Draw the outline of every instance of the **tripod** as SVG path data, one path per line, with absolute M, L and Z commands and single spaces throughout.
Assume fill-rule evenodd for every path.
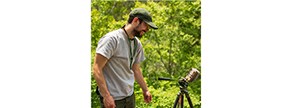
M 173 108 L 178 108 L 176 107 L 181 108 L 185 107 L 184 106 L 184 96 L 185 94 L 188 101 L 190 108 L 193 108 L 193 105 L 191 100 L 187 89 L 188 83 L 184 80 L 179 80 L 178 82 L 180 86 L 180 90 L 177 95 L 176 100 L 175 100 Z

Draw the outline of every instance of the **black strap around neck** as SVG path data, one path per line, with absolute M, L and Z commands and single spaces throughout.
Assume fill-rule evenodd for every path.
M 128 34 L 124 27 L 126 26 L 123 26 L 122 28 L 126 34 L 128 39 L 128 44 L 129 48 L 130 52 L 129 50 L 130 53 L 129 57 L 130 61 L 130 69 L 132 69 L 133 56 L 134 57 L 135 56 L 137 48 L 137 43 L 135 39 L 136 38 L 130 39 Z M 132 53 L 131 46 L 131 41 L 134 41 L 134 48 Z

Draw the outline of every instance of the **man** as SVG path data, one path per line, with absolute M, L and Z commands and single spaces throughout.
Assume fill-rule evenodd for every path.
M 101 38 L 98 43 L 93 69 L 94 69 L 94 77 L 96 81 L 99 88 L 100 94 L 100 100 L 102 108 L 135 108 L 134 83 L 135 79 L 142 89 L 145 103 L 151 103 L 152 97 L 143 78 L 142 73 L 140 67 L 140 63 L 145 60 L 143 49 L 142 45 L 140 41 L 137 37 L 142 37 L 143 34 L 147 32 L 150 28 L 157 29 L 157 26 L 152 22 L 152 18 L 147 10 L 140 8 L 136 8 L 130 12 L 128 23 L 121 28 L 117 30 L 108 33 Z

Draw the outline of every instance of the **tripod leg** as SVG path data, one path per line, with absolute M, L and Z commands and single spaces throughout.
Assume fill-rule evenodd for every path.
M 180 101 L 181 107 L 179 108 L 184 108 L 184 95 L 182 93 L 181 97 L 181 101 L 180 99 L 181 103 Z
M 187 91 L 185 94 L 187 98 L 190 108 L 193 108 L 193 105 L 189 95 Z
M 177 104 L 178 104 L 179 98 L 183 96 L 181 92 L 180 91 L 177 95 L 176 99 L 174 103 L 173 108 L 176 108 Z

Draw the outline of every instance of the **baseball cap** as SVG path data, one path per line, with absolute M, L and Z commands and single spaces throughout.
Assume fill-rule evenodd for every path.
M 141 8 L 137 8 L 133 9 L 130 13 L 130 16 L 137 17 L 141 19 L 149 25 L 150 27 L 154 29 L 158 29 L 158 27 L 152 22 L 152 18 L 150 14 L 151 13 L 146 10 L 147 9 Z

